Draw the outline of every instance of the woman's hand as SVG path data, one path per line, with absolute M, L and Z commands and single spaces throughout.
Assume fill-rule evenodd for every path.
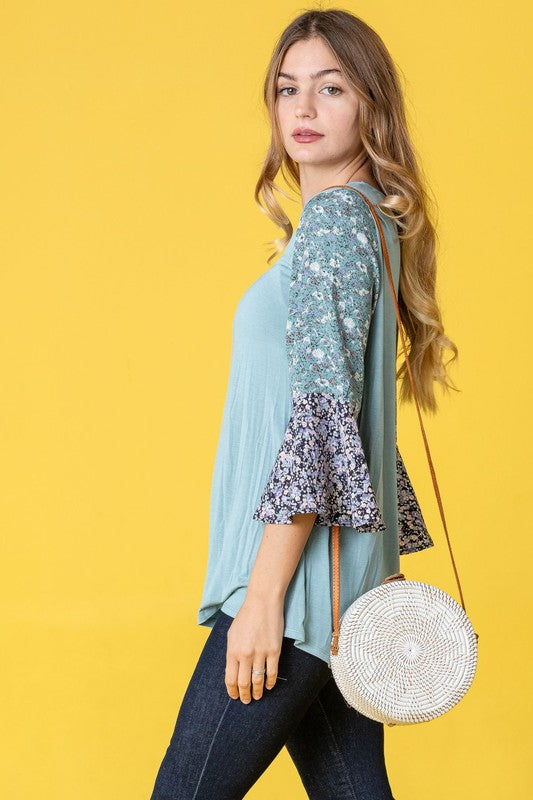
M 252 693 L 255 700 L 262 697 L 264 685 L 270 690 L 276 683 L 279 658 L 283 639 L 285 595 L 318 513 L 292 514 L 292 524 L 266 524 L 250 576 L 244 602 L 228 630 L 225 681 L 229 696 L 249 704 Z M 266 665 L 266 674 L 252 674 L 252 670 L 264 670 Z
M 248 594 L 228 630 L 225 681 L 228 693 L 234 699 L 238 699 L 247 704 L 251 702 L 252 697 L 259 700 L 262 696 L 264 685 L 269 690 L 276 684 L 279 657 L 281 650 L 284 627 L 283 599 L 276 597 L 259 597 Z M 266 666 L 266 674 L 252 674 L 252 670 L 264 670 Z

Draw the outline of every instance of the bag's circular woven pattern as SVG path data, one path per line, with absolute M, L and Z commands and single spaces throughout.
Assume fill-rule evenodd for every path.
M 455 599 L 437 587 L 423 582 L 403 579 L 381 584 L 362 595 L 347 608 L 340 620 L 338 654 L 330 656 L 333 676 L 347 703 L 369 718 L 385 723 L 410 724 L 430 720 L 448 711 L 465 695 L 473 680 L 477 663 L 477 639 L 468 616 Z

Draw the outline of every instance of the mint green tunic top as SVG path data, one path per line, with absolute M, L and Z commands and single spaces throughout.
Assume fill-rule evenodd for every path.
M 358 596 L 378 585 L 385 577 L 400 570 L 399 555 L 433 546 L 396 442 L 396 358 L 398 334 L 396 316 L 376 222 L 364 199 L 350 188 L 331 188 L 318 192 L 305 204 L 297 227 L 282 255 L 243 294 L 234 313 L 230 373 L 211 485 L 209 545 L 206 574 L 196 622 L 212 628 L 221 610 L 234 617 L 245 599 L 249 578 L 266 523 L 291 524 L 294 513 L 317 512 L 317 517 L 290 584 L 284 600 L 284 635 L 294 640 L 294 645 L 330 663 L 330 646 L 333 627 L 331 524 L 340 525 L 340 616 Z M 373 203 L 383 224 L 396 293 L 400 267 L 400 248 L 396 224 L 375 206 L 385 195 L 363 181 L 349 182 Z

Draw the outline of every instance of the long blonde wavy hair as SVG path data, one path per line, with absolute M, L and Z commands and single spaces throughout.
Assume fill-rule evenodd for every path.
M 444 333 L 440 310 L 436 298 L 436 232 L 429 215 L 430 201 L 409 135 L 400 83 L 394 62 L 378 34 L 360 18 L 342 9 L 307 10 L 292 21 L 282 33 L 272 55 L 264 80 L 263 97 L 269 115 L 272 133 L 271 140 L 255 190 L 255 199 L 264 213 L 285 232 L 285 238 L 273 240 L 276 250 L 269 258 L 269 262 L 283 250 L 293 233 L 292 224 L 274 194 L 275 190 L 288 197 L 274 182 L 279 170 L 289 186 L 300 192 L 299 166 L 286 152 L 277 120 L 276 109 L 276 90 L 278 76 L 286 51 L 295 42 L 320 36 L 336 56 L 341 69 L 359 97 L 360 138 L 369 158 L 375 180 L 386 198 L 377 205 L 385 214 L 394 219 L 397 226 L 401 252 L 398 304 L 410 363 L 420 407 L 433 413 L 437 410 L 433 381 L 439 382 L 444 390 L 457 388 L 447 382 L 447 366 L 458 357 L 458 347 Z M 399 402 L 414 401 L 405 359 L 395 374 L 401 380 Z M 446 364 L 442 355 L 447 348 L 454 353 Z

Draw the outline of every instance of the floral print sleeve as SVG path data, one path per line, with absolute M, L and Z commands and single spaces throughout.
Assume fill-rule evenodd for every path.
M 316 525 L 345 525 L 360 531 L 377 532 L 386 528 L 371 482 L 357 424 L 362 399 L 365 351 L 371 319 L 376 305 L 381 283 L 378 236 L 373 215 L 362 197 L 348 189 L 332 188 L 318 193 L 304 207 L 295 236 L 286 336 L 292 400 L 292 411 L 279 451 L 253 518 L 268 523 L 291 523 L 293 514 L 317 512 Z
M 397 493 L 398 503 L 398 517 L 399 549 L 400 555 L 416 552 L 435 545 L 428 531 L 411 482 L 397 444 L 396 446 Z

